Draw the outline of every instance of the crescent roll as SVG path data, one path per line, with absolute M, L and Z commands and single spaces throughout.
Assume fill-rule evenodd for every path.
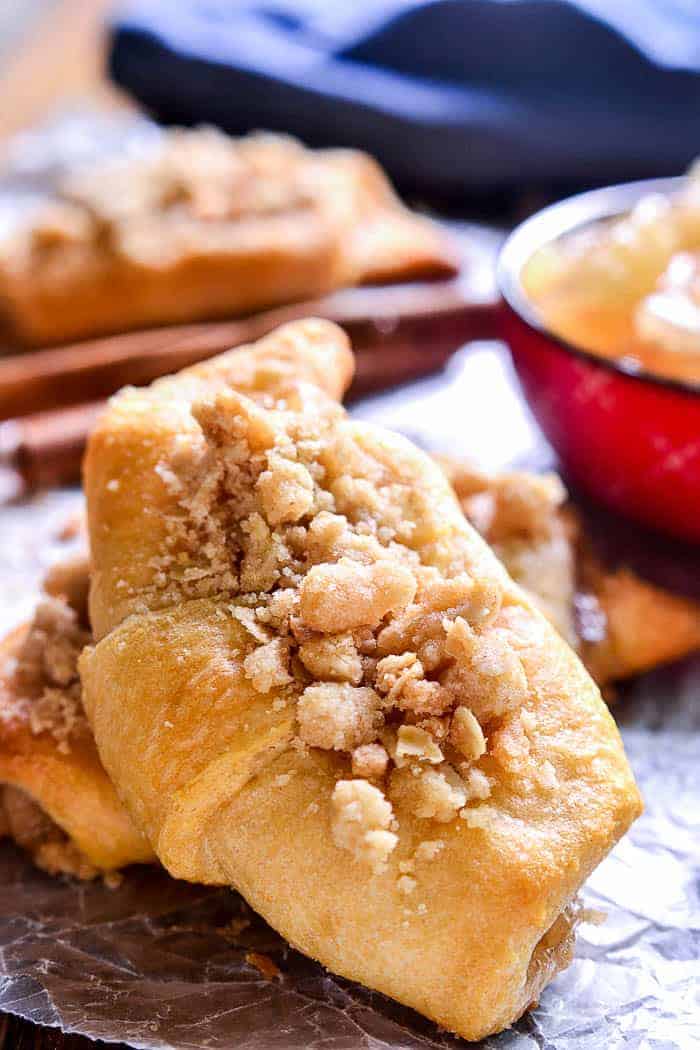
M 449 461 L 441 461 L 469 519 L 489 541 L 501 561 L 572 646 L 581 649 L 584 662 L 597 683 L 613 681 L 694 650 L 700 645 L 700 609 L 696 604 L 654 587 L 624 569 L 610 575 L 597 565 L 588 551 L 582 554 L 572 527 L 571 508 L 562 509 L 563 489 L 557 478 L 524 473 L 486 475 L 465 462 Z M 52 872 L 65 872 L 85 879 L 147 858 L 143 842 L 117 798 L 92 745 L 85 746 L 83 719 L 75 719 L 72 726 L 83 731 L 78 748 L 47 734 L 46 714 L 63 714 L 63 705 L 48 707 L 42 699 L 45 689 L 61 690 L 51 670 L 57 643 L 78 657 L 69 640 L 75 630 L 75 617 L 43 599 L 30 626 L 12 632 L 0 644 L 3 671 L 0 677 L 0 775 L 21 776 L 0 789 L 0 827 L 33 855 L 36 864 Z M 86 600 L 89 582 L 87 559 L 79 557 L 56 563 L 43 584 L 48 595 L 72 608 L 87 633 Z M 19 659 L 27 667 L 27 656 L 41 671 L 45 686 L 32 703 L 15 675 Z M 585 603 L 585 614 L 595 619 L 597 637 L 584 634 L 573 624 L 575 602 Z M 47 748 L 59 777 L 51 781 L 42 776 L 40 799 L 27 793 L 37 781 L 36 770 L 45 768 Z M 82 826 L 90 860 L 67 832 L 74 826 Z M 56 812 L 56 782 L 63 807 L 60 827 L 49 815 Z M 52 718 L 47 727 L 60 736 L 66 720 Z M 71 767 L 71 791 L 65 791 L 64 765 Z M 18 738 L 22 744 L 21 768 L 17 756 Z M 17 733 L 19 711 L 24 732 Z
M 81 699 L 76 680 L 68 684 L 68 704 L 46 704 L 46 690 L 55 699 L 63 690 L 56 680 L 55 651 L 70 652 L 72 669 L 79 653 L 74 645 L 76 620 L 87 638 L 86 602 L 89 583 L 88 559 L 78 556 L 52 566 L 43 587 L 53 601 L 41 600 L 31 625 L 12 632 L 0 644 L 0 777 L 8 780 L 0 791 L 0 828 L 31 853 L 37 864 L 52 873 L 63 872 L 87 879 L 148 858 L 150 850 L 121 805 L 92 745 L 85 737 L 85 718 L 74 718 L 66 741 L 66 709 L 81 713 Z M 469 519 L 489 541 L 502 563 L 571 644 L 581 649 L 586 666 L 599 685 L 694 650 L 700 645 L 700 610 L 697 605 L 649 585 L 625 569 L 609 575 L 596 565 L 588 551 L 582 555 L 572 529 L 571 508 L 562 511 L 563 488 L 555 476 L 543 477 L 526 473 L 486 475 L 466 462 L 441 460 Z M 585 601 L 586 616 L 594 616 L 598 637 L 581 637 L 573 622 L 574 604 L 580 587 L 577 602 Z M 42 688 L 27 694 L 16 672 L 20 662 L 25 678 L 32 664 L 42 677 Z M 87 855 L 69 831 L 80 826 Z M 56 777 L 46 778 L 47 754 Z M 58 815 L 57 797 L 61 800 L 60 827 L 50 814 Z M 31 795 L 32 787 L 38 784 L 42 791 Z M 79 729 L 78 742 L 71 737 Z
M 12 631 L 0 644 L 0 828 L 31 853 L 36 864 L 51 873 L 65 872 L 85 879 L 113 871 L 129 863 L 156 859 L 146 837 L 132 824 L 102 766 L 83 708 L 77 668 L 78 655 L 90 637 L 86 621 L 88 566 L 83 558 L 53 569 L 46 582 L 46 593 L 39 602 L 32 622 Z
M 613 720 L 578 658 L 512 580 L 464 516 L 440 467 L 402 437 L 348 418 L 335 400 L 352 370 L 346 337 L 331 323 L 312 320 L 285 327 L 245 352 L 250 371 L 233 376 L 231 355 L 114 398 L 91 438 L 84 467 L 93 573 L 89 603 L 96 642 L 80 658 L 85 705 L 102 761 L 135 824 L 174 877 L 233 886 L 291 943 L 332 970 L 394 997 L 470 1040 L 502 1029 L 521 1014 L 571 954 L 572 902 L 582 882 L 640 812 L 640 800 Z
M 345 285 L 453 275 L 456 268 L 444 232 L 437 224 L 404 208 L 380 166 L 369 155 L 349 150 L 310 151 L 290 137 L 258 133 L 235 140 L 211 128 L 165 131 L 156 142 L 126 156 L 85 166 L 61 179 L 51 199 L 0 240 L 0 294 L 4 321 L 16 341 L 30 345 L 76 339 L 139 327 L 236 316 L 281 304 L 318 297 Z

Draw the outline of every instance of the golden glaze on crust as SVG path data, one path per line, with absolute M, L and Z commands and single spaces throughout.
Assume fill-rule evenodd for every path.
M 0 244 L 0 288 L 5 323 L 18 341 L 29 345 L 70 340 L 147 326 L 236 316 L 284 303 L 314 298 L 344 285 L 454 274 L 455 268 L 442 230 L 432 222 L 407 210 L 399 201 L 381 168 L 368 155 L 348 150 L 311 151 L 287 136 L 259 134 L 234 140 L 212 129 L 184 130 L 165 131 L 160 142 L 139 154 L 93 165 L 63 178 L 55 198 Z
M 283 329 L 248 351 L 257 379 L 233 391 L 223 376 L 233 358 L 115 398 L 90 442 L 85 469 L 94 575 L 91 608 L 98 643 L 80 658 L 86 708 L 103 761 L 135 821 L 172 874 L 196 881 L 233 884 L 285 938 L 335 971 L 393 996 L 469 1039 L 505 1028 L 537 997 L 569 928 L 561 917 L 583 881 L 640 812 L 640 802 L 613 720 L 577 657 L 512 581 L 463 515 L 441 469 L 406 440 L 347 418 L 332 400 L 347 379 L 348 353 L 343 334 L 331 324 L 311 321 Z M 291 345 L 322 389 L 282 384 L 273 358 Z

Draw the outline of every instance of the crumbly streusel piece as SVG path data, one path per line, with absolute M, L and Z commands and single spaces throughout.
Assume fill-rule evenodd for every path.
M 12 677 L 13 687 L 13 699 L 7 693 L 2 718 L 11 719 L 14 711 L 25 714 L 34 734 L 46 732 L 54 736 L 59 751 L 70 752 L 71 737 L 87 732 L 87 723 L 82 706 L 80 685 L 77 666 L 79 654 L 90 639 L 90 634 L 79 622 L 78 613 L 63 599 L 46 596 L 38 603 L 34 617 L 15 659 Z
M 386 772 L 389 762 L 389 754 L 381 744 L 375 742 L 370 744 L 361 745 L 352 752 L 352 772 L 355 777 L 370 779 L 381 779 Z
M 353 854 L 357 859 L 367 863 L 375 873 L 384 871 L 387 859 L 397 844 L 397 837 L 390 829 L 393 822 L 393 814 L 391 805 L 380 790 L 363 779 L 337 782 L 332 798 L 333 824 L 333 837 L 337 845 Z
M 375 739 L 383 721 L 380 697 L 373 689 L 365 686 L 356 687 L 343 683 L 320 682 L 306 687 L 299 700 L 297 710 L 300 737 L 307 744 L 321 748 L 352 752 L 360 745 L 370 743 Z

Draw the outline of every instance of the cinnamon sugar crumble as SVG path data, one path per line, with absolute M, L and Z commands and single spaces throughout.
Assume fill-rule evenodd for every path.
M 77 663 L 81 650 L 92 640 L 87 626 L 88 563 L 83 555 L 69 557 L 51 569 L 45 581 L 46 596 L 41 599 L 17 654 L 8 664 L 0 681 L 0 719 L 11 733 L 15 726 L 26 726 L 33 735 L 50 734 L 60 754 L 69 754 L 73 743 L 90 732 L 83 706 Z M 3 832 L 10 834 L 19 845 L 30 852 L 37 866 L 51 874 L 64 873 L 86 880 L 102 874 L 108 886 L 117 877 L 115 873 L 100 872 L 65 833 L 26 792 L 13 785 L 0 785 L 0 815 Z
M 381 744 L 375 743 L 358 746 L 352 753 L 352 771 L 355 776 L 368 779 L 381 779 L 386 772 L 389 762 L 389 756 L 386 750 Z
M 60 250 L 102 251 L 142 265 L 163 265 L 164 252 L 168 262 L 197 249 L 220 250 L 229 244 L 231 224 L 238 223 L 245 244 L 265 236 L 265 222 L 278 215 L 291 221 L 304 216 L 312 224 L 321 210 L 321 200 L 314 181 L 314 156 L 287 137 L 259 134 L 233 141 L 213 129 L 173 130 L 153 149 L 143 150 L 140 156 L 107 162 L 97 169 L 78 170 L 60 182 L 57 195 L 42 211 L 30 231 L 29 250 L 33 264 L 55 269 Z
M 421 841 L 416 850 L 415 857 L 417 861 L 425 860 L 429 861 L 434 859 L 441 852 L 444 847 L 444 840 L 426 840 Z
M 450 741 L 457 750 L 469 761 L 476 761 L 486 752 L 486 741 L 480 725 L 473 712 L 467 707 L 460 705 L 455 709 L 450 730 Z
M 80 623 L 78 613 L 62 598 L 46 596 L 39 602 L 32 622 L 17 656 L 2 699 L 0 717 L 7 722 L 17 719 L 27 722 L 33 734 L 50 733 L 56 741 L 60 752 L 69 754 L 71 738 L 89 730 L 82 704 L 82 695 L 77 665 L 80 652 L 91 639 L 89 633 Z
M 347 766 L 331 797 L 331 829 L 335 843 L 375 871 L 383 870 L 398 841 L 396 822 L 404 811 L 438 826 L 481 806 L 491 795 L 492 781 L 479 764 L 487 758 L 551 783 L 553 771 L 544 767 L 533 773 L 507 731 L 529 694 L 517 619 L 503 595 L 501 579 L 459 531 L 446 534 L 436 493 L 416 485 L 410 470 L 403 478 L 400 455 L 364 427 L 346 419 L 336 402 L 280 373 L 273 382 L 251 376 L 245 393 L 221 390 L 191 409 L 200 430 L 165 457 L 156 471 L 175 508 L 166 522 L 166 548 L 153 564 L 152 586 L 161 602 L 217 595 L 223 612 L 239 620 L 249 641 L 243 669 L 254 690 L 270 694 L 274 711 L 295 704 L 297 733 L 292 747 L 340 752 Z M 436 857 L 442 847 L 427 824 L 422 860 Z
M 393 821 L 393 811 L 390 803 L 379 789 L 363 779 L 337 781 L 331 800 L 333 819 L 332 827 L 334 840 L 338 846 L 349 850 L 356 858 L 368 862 L 375 874 L 384 870 L 388 858 L 398 842 L 396 834 L 389 830 Z
M 339 633 L 310 638 L 299 646 L 298 656 L 306 669 L 314 678 L 333 681 L 347 682 L 353 685 L 359 685 L 363 678 L 364 672 L 363 662 L 352 632 Z
M 399 768 L 412 762 L 423 761 L 432 764 L 442 763 L 444 757 L 442 751 L 431 734 L 424 729 L 416 726 L 403 724 L 398 728 L 395 747 L 393 755 L 395 764 Z
M 394 804 L 404 806 L 413 812 L 418 818 L 435 820 L 441 823 L 447 823 L 454 819 L 468 800 L 468 796 L 464 781 L 458 772 L 448 763 L 443 763 L 436 768 L 428 767 L 420 769 L 414 766 L 395 769 L 390 775 L 388 789 L 389 797 Z
M 525 589 L 562 635 L 573 647 L 577 647 L 577 634 L 573 614 L 576 582 L 575 556 L 569 524 L 562 509 L 567 493 L 557 474 L 538 475 L 528 472 L 505 472 L 488 475 L 469 463 L 439 456 L 439 462 L 452 484 L 466 516 L 492 547 L 515 581 Z
M 327 682 L 308 686 L 301 695 L 297 708 L 299 734 L 303 741 L 311 746 L 352 752 L 355 748 L 373 741 L 384 719 L 380 707 L 381 702 L 377 693 L 369 687 L 357 687 L 342 683 Z
M 258 692 L 266 693 L 274 688 L 284 686 L 291 682 L 292 678 L 288 671 L 288 653 L 286 647 L 281 639 L 275 639 L 257 648 L 244 659 L 244 672 Z

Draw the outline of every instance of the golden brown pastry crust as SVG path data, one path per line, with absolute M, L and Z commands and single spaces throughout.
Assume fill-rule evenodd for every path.
M 554 942 L 566 943 L 568 925 L 559 919 L 585 878 L 640 811 L 640 802 L 614 723 L 577 658 L 513 582 L 465 519 L 441 470 L 406 440 L 347 418 L 327 398 L 343 384 L 328 379 L 347 368 L 347 346 L 338 328 L 308 321 L 280 331 L 249 351 L 251 362 L 285 355 L 290 339 L 326 391 L 281 390 L 275 367 L 244 389 L 253 399 L 225 389 L 230 359 L 116 398 L 91 439 L 84 471 L 95 574 L 90 605 L 98 643 L 80 659 L 86 707 L 102 759 L 131 814 L 171 873 L 195 881 L 233 884 L 285 938 L 335 971 L 393 996 L 469 1039 L 500 1030 L 522 1013 L 551 975 Z M 332 367 L 313 367 L 320 353 Z
M 121 804 L 99 758 L 90 727 L 68 696 L 65 705 L 60 704 L 62 687 L 41 671 L 38 687 L 28 689 L 26 679 L 16 671 L 31 632 L 36 630 L 36 622 L 16 628 L 0 642 L 0 782 L 4 787 L 1 807 L 7 817 L 5 831 L 31 852 L 37 865 L 53 873 L 66 872 L 85 879 L 126 865 L 155 859 L 147 840 L 137 831 Z M 42 695 L 49 689 L 55 694 L 47 706 Z M 43 646 L 52 640 L 44 635 Z
M 572 611 L 577 586 L 597 624 L 598 640 L 576 638 L 589 672 L 600 685 L 646 670 L 662 662 L 682 656 L 700 646 L 700 611 L 695 604 L 651 586 L 624 569 L 614 574 L 604 572 L 579 534 L 579 524 L 571 519 L 571 507 L 561 510 L 563 491 L 557 481 L 525 473 L 488 475 L 466 462 L 439 458 L 459 497 L 467 516 L 489 540 L 512 575 L 527 590 L 562 634 L 572 629 Z M 87 562 L 80 555 L 58 562 L 49 572 L 43 586 L 47 594 L 68 597 L 69 604 L 85 619 L 89 579 Z M 112 851 L 125 864 L 143 859 L 143 846 L 124 811 L 126 835 L 112 819 L 115 803 L 113 793 L 93 793 L 101 808 L 93 813 L 93 828 L 109 830 Z M 55 870 L 68 870 L 82 877 L 92 877 L 96 869 L 85 860 L 77 865 L 75 855 L 58 849 L 52 836 L 51 847 L 31 850 L 45 868 L 51 860 Z M 83 773 L 102 782 L 105 776 L 102 766 L 96 767 L 94 749 L 90 747 Z M 44 750 L 47 741 L 25 736 L 26 763 L 33 768 L 32 753 Z M 21 644 L 21 632 L 13 632 L 2 643 L 10 658 Z M 82 792 L 66 795 L 66 802 L 82 811 Z M 14 823 L 6 831 L 23 844 L 27 836 Z M 0 762 L 9 741 L 0 737 Z M 382 769 L 383 756 L 374 754 L 375 769 Z M 80 762 L 81 752 L 72 751 L 71 761 Z M 372 759 L 372 751 L 366 752 L 364 767 Z M 362 767 L 353 761 L 354 773 Z
M 700 649 L 700 605 L 691 599 L 675 594 L 642 579 L 629 569 L 622 568 L 612 572 L 606 571 L 592 553 L 583 553 L 578 601 L 585 606 L 582 615 L 596 620 L 595 629 L 581 641 L 581 656 L 593 677 L 601 686 L 643 673 L 663 664 L 682 658 Z
M 159 144 L 139 155 L 90 167 L 64 179 L 54 200 L 32 217 L 0 249 L 0 290 L 5 321 L 18 341 L 29 345 L 64 341 L 144 326 L 229 317 L 284 303 L 313 298 L 344 285 L 452 274 L 454 267 L 443 233 L 435 224 L 404 209 L 379 166 L 365 154 L 342 150 L 310 151 L 288 137 L 258 134 L 235 140 L 211 129 L 165 131 Z

